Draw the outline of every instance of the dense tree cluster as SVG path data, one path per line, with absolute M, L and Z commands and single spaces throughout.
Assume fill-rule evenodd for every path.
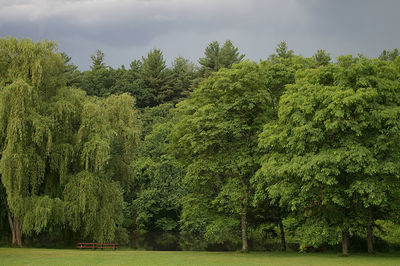
M 58 51 L 55 43 L 47 41 L 35 43 L 28 39 L 4 38 L 0 41 L 0 221 L 1 241 L 16 246 L 71 246 L 80 241 L 117 242 L 135 248 L 189 250 L 282 249 L 336 248 L 341 243 L 343 254 L 348 254 L 352 242 L 363 241 L 368 252 L 374 252 L 374 243 L 394 247 L 398 245 L 400 205 L 400 58 L 398 50 L 384 50 L 378 58 L 370 59 L 363 56 L 340 56 L 333 62 L 326 50 L 318 50 L 313 57 L 307 58 L 297 55 L 283 42 L 277 45 L 276 53 L 259 62 L 246 61 L 231 41 L 209 43 L 197 65 L 180 56 L 168 67 L 160 49 L 154 49 L 141 59 L 132 61 L 128 69 L 123 66 L 117 69 L 107 66 L 104 53 L 98 49 L 93 56 L 90 70 L 80 72 L 67 54 Z

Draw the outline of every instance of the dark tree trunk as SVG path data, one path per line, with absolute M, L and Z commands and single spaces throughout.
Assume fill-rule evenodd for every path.
M 373 224 L 372 209 L 370 209 L 369 212 L 369 222 L 367 228 L 367 237 L 368 249 L 368 253 L 374 253 L 373 240 Z
M 16 240 L 16 244 L 18 247 L 22 247 L 23 246 L 22 239 L 22 232 L 19 220 L 20 219 L 14 218 L 14 225 Z
M 242 233 L 242 252 L 248 252 L 248 247 L 247 230 L 247 214 L 248 208 L 247 203 L 246 205 L 242 207 L 241 223 Z
M 280 218 L 279 221 L 280 232 L 281 244 L 281 251 L 286 251 L 286 245 L 285 234 L 283 225 L 282 220 L 282 218 Z
M 22 239 L 22 235 L 20 223 L 18 219 L 12 216 L 12 214 L 7 205 L 8 222 L 9 221 L 10 228 L 12 235 L 12 240 L 11 245 L 14 246 L 22 247 L 23 246 Z
M 132 216 L 132 224 L 131 241 L 131 248 L 133 249 L 137 249 L 137 225 L 136 220 L 137 216 L 135 211 Z
M 14 246 L 16 242 L 16 237 L 15 233 L 14 224 L 11 213 L 10 212 L 7 207 L 7 210 L 8 218 L 11 234 L 12 232 L 12 246 Z
M 369 224 L 367 228 L 367 237 L 368 249 L 368 253 L 374 253 L 373 242 L 373 229 L 371 224 Z
M 346 230 L 342 231 L 342 254 L 343 256 L 347 256 L 348 255 L 349 243 L 349 235 L 348 231 L 344 231 Z

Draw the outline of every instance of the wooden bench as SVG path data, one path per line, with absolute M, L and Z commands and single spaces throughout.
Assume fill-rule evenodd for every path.
M 103 250 L 104 249 L 110 249 L 117 250 L 119 245 L 120 244 L 102 243 L 77 243 L 77 248 L 82 249 L 95 249 L 93 250 L 99 249 Z

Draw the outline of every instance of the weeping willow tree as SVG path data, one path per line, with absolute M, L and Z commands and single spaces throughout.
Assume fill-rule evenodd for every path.
M 75 174 L 70 176 L 64 191 L 64 197 L 67 204 L 66 218 L 74 231 L 79 231 L 84 239 L 101 242 L 114 240 L 117 231 L 125 231 L 122 227 L 124 202 L 122 186 L 128 182 L 129 174 L 129 163 L 133 158 L 134 150 L 139 140 L 140 130 L 138 116 L 134 108 L 134 99 L 126 94 L 118 96 L 111 96 L 107 98 L 87 98 L 83 106 L 80 124 L 77 134 L 77 141 L 74 148 L 76 155 Z M 123 232 L 126 239 L 128 232 Z
M 65 63 L 53 42 L 45 41 L 35 43 L 27 39 L 3 38 L 0 42 L 0 167 L 1 180 L 6 190 L 8 218 L 12 235 L 12 245 L 23 246 L 22 235 L 38 234 L 53 227 L 68 226 L 79 234 L 79 238 L 97 241 L 112 241 L 122 221 L 123 198 L 121 184 L 127 180 L 129 169 L 125 167 L 132 158 L 138 139 L 140 127 L 137 112 L 133 109 L 134 99 L 127 95 L 112 96 L 104 99 L 87 97 L 83 91 L 72 88 L 66 88 L 64 74 Z
M 46 107 L 51 99 L 64 84 L 62 73 L 64 65 L 61 56 L 55 52 L 56 44 L 47 41 L 34 43 L 30 40 L 18 40 L 14 38 L 0 39 L 0 150 L 1 154 L 0 167 L 3 183 L 6 189 L 8 215 L 12 236 L 12 244 L 22 246 L 22 229 L 28 231 L 33 228 L 39 232 L 51 216 L 45 205 L 54 203 L 36 205 L 36 198 L 40 193 L 41 187 L 45 180 L 46 161 L 51 151 L 52 141 L 52 121 L 46 113 Z M 34 204 L 38 208 L 32 208 Z

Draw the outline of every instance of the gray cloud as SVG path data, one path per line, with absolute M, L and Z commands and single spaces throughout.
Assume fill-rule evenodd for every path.
M 255 60 L 266 57 L 274 52 L 274 48 L 279 41 L 286 40 L 293 50 L 306 56 L 312 55 L 316 49 L 323 48 L 335 55 L 361 52 L 369 56 L 376 56 L 382 49 L 398 47 L 400 39 L 395 33 L 400 20 L 396 13 L 400 6 L 399 1 L 347 0 L 330 1 L 326 0 L 187 0 L 138 0 L 134 1 L 122 0 L 71 0 L 67 1 L 57 0 L 0 0 L 0 36 L 8 35 L 31 38 L 37 40 L 46 38 L 59 42 L 61 50 L 66 51 L 83 70 L 89 67 L 91 54 L 97 49 L 102 49 L 106 55 L 106 60 L 109 65 L 117 67 L 147 54 L 149 50 L 156 47 L 162 49 L 169 63 L 177 56 L 183 56 L 195 61 L 203 55 L 204 48 L 213 40 L 223 41 L 230 38 L 248 58 Z

